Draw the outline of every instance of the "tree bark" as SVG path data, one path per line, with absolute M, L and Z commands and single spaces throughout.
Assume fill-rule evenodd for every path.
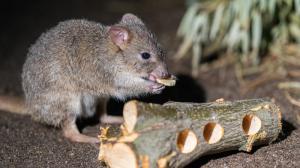
M 136 101 L 131 101 L 125 104 L 123 112 L 124 118 L 124 122 L 120 134 L 109 135 L 108 131 L 101 131 L 102 141 L 100 152 L 100 159 L 105 161 L 112 168 L 132 165 L 132 167 L 152 168 L 175 167 L 182 167 L 201 156 L 231 150 L 251 151 L 253 145 L 268 144 L 274 141 L 281 131 L 281 114 L 279 108 L 271 101 L 264 99 L 252 99 L 232 102 L 219 100 L 219 101 L 208 103 L 192 103 L 170 102 L 163 105 L 143 103 Z

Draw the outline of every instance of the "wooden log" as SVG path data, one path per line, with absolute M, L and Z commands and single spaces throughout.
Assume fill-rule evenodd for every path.
M 253 99 L 249 100 L 230 102 L 220 100 L 215 102 L 207 103 L 190 103 L 170 102 L 163 105 L 143 103 L 136 101 L 131 101 L 125 104 L 123 112 L 124 118 L 124 124 L 121 132 L 118 136 L 114 135 L 110 137 L 111 141 L 102 141 L 102 149 L 100 149 L 100 159 L 105 161 L 111 168 L 125 168 L 129 165 L 133 168 L 138 167 L 147 168 L 182 167 L 201 156 L 231 150 L 251 151 L 253 145 L 269 144 L 275 140 L 281 131 L 281 114 L 279 108 L 271 101 L 264 99 Z

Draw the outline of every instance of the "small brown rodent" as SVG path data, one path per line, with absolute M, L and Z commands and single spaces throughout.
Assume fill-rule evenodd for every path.
M 22 106 L 21 100 L 10 100 L 5 97 L 0 97 L 0 109 L 19 112 L 24 111 L 37 121 L 41 122 L 62 128 L 65 137 L 77 142 L 81 142 L 98 143 L 98 138 L 84 135 L 79 132 L 75 122 L 78 117 L 90 116 L 94 114 L 98 103 L 106 103 L 104 100 L 111 96 L 123 100 L 130 97 L 148 94 L 155 94 L 159 93 L 164 89 L 164 85 L 157 83 L 156 79 L 160 78 L 164 79 L 170 77 L 165 64 L 165 55 L 153 34 L 149 31 L 145 25 L 139 18 L 132 14 L 125 14 L 119 23 L 109 26 L 105 26 L 99 23 L 85 20 L 70 20 L 62 22 L 41 35 L 34 45 L 33 44 L 29 50 L 26 61 L 23 67 L 22 80 L 23 88 L 25 95 L 25 106 Z M 109 116 L 103 111 L 100 122 L 117 123 L 121 123 L 123 119 Z

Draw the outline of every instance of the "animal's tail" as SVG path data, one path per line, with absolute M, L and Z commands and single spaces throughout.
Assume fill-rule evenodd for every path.
M 0 95 L 0 110 L 6 111 L 19 114 L 26 114 L 25 99 L 21 97 L 17 97 L 11 96 Z

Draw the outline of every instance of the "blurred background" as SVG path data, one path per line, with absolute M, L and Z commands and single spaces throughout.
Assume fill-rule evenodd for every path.
M 119 21 L 124 13 L 130 12 L 139 16 L 156 35 L 168 54 L 167 63 L 171 72 L 179 77 L 176 87 L 166 89 L 162 94 L 140 99 L 148 102 L 163 103 L 167 101 L 187 101 L 198 102 L 213 101 L 220 98 L 231 100 L 267 97 L 273 99 L 281 108 L 284 120 L 283 133 L 277 142 L 269 146 L 255 149 L 255 153 L 251 155 L 244 153 L 231 152 L 205 157 L 193 163 L 187 167 L 240 167 L 245 164 L 249 167 L 296 167 L 300 165 L 300 133 L 299 129 L 300 121 L 300 46 L 300 0 L 163 0 L 159 1 L 147 0 L 47 0 L 3 0 L 0 4 L 0 94 L 6 94 L 19 96 L 23 95 L 21 85 L 21 73 L 28 49 L 41 34 L 61 21 L 69 19 L 84 19 L 96 21 L 105 24 L 113 24 Z M 80 144 L 75 144 L 65 141 L 58 130 L 33 122 L 29 117 L 0 112 L 0 167 L 64 167 L 100 167 L 104 165 L 96 160 L 98 150 L 92 146 Z M 120 113 L 123 102 L 111 100 L 108 108 L 111 113 Z M 97 124 L 91 130 L 98 130 Z M 87 133 L 94 132 L 83 129 Z

